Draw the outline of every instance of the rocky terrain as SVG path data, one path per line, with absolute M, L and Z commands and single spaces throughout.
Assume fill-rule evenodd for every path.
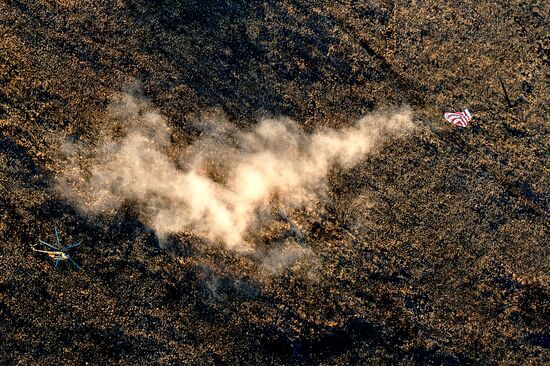
M 0 11 L 0 365 L 262 365 L 541 365 L 550 362 L 550 147 L 549 100 L 550 30 L 548 1 L 289 1 L 1 0 Z M 241 131 L 249 131 L 263 118 L 291 117 L 306 134 L 325 128 L 343 129 L 370 112 L 409 105 L 417 127 L 405 138 L 389 138 L 351 167 L 334 164 L 328 172 L 326 191 L 311 205 L 293 208 L 253 234 L 254 251 L 242 253 L 191 232 L 179 232 L 162 241 L 143 218 L 141 205 L 129 200 L 111 214 L 90 215 L 57 188 L 70 164 L 63 152 L 67 143 L 93 147 L 109 123 L 109 109 L 114 99 L 130 90 L 167 120 L 173 156 L 202 138 L 199 120 L 220 118 Z M 70 253 L 82 270 L 63 262 L 56 268 L 48 256 L 31 250 L 39 239 L 53 243 L 55 224 L 64 243 L 83 242 Z M 443 113 L 468 108 L 474 117 L 469 127 L 460 129 L 443 120 Z M 279 249 L 289 238 L 298 243 L 295 252 Z

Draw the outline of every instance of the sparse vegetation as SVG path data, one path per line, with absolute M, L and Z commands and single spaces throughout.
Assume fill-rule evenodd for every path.
M 380 2 L 284 1 L 279 2 L 135 0 L 89 1 L 5 0 L 0 5 L 0 365 L 118 364 L 125 365 L 235 364 L 540 365 L 550 360 L 550 253 L 549 216 L 550 194 L 549 81 L 550 45 L 547 1 Z M 138 79 L 144 94 L 168 118 L 173 146 L 182 148 L 199 139 L 201 133 L 191 122 L 209 114 L 223 114 L 234 124 L 245 130 L 263 116 L 289 116 L 308 132 L 321 127 L 344 128 L 372 109 L 409 104 L 422 127 L 407 139 L 391 141 L 350 169 L 335 166 L 330 170 L 328 195 L 313 209 L 297 209 L 256 235 L 266 253 L 283 236 L 301 235 L 315 256 L 298 261 L 284 270 L 266 271 L 259 260 L 210 244 L 191 233 L 176 234 L 161 248 L 153 232 L 139 220 L 139 207 L 130 201 L 113 217 L 88 217 L 57 193 L 54 183 L 65 167 L 60 148 L 64 140 L 83 145 L 95 143 L 113 93 Z M 84 269 L 54 268 L 49 260 L 34 254 L 29 246 L 56 225 L 68 240 L 84 240 L 74 258 Z M 475 118 L 471 127 L 459 130 L 444 121 L 441 113 L 468 107 Z M 505 83 L 510 104 L 505 99 L 499 78 Z

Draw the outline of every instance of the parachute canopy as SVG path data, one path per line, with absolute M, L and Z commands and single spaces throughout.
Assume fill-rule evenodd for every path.
M 456 126 L 461 127 L 466 127 L 468 124 L 472 117 L 468 109 L 466 109 L 462 112 L 446 113 L 444 115 L 445 119 Z

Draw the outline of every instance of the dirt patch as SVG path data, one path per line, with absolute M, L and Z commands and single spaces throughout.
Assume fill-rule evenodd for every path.
M 544 2 L 382 2 L 344 3 L 292 1 L 265 3 L 202 1 L 7 1 L 0 4 L 0 132 L 0 364 L 88 364 L 155 365 L 206 364 L 435 364 L 538 365 L 549 361 L 549 183 L 548 66 L 549 62 L 548 5 Z M 56 190 L 56 181 L 67 169 L 62 147 L 67 143 L 88 147 L 97 143 L 114 96 L 138 81 L 141 94 L 165 117 L 170 130 L 168 155 L 176 165 L 179 153 L 202 137 L 206 120 L 223 120 L 239 131 L 251 131 L 262 117 L 289 117 L 307 134 L 323 128 L 345 129 L 373 110 L 409 104 L 418 127 L 407 139 L 390 139 L 353 166 L 332 165 L 326 178 L 326 190 L 313 205 L 263 213 L 272 219 L 253 233 L 257 253 L 238 253 L 190 230 L 174 233 L 161 241 L 143 219 L 140 203 L 126 201 L 112 214 L 90 216 Z M 49 258 L 30 249 L 40 239 L 52 242 L 55 223 L 65 244 L 82 239 L 83 244 L 71 253 L 83 271 L 62 264 L 56 269 Z M 474 116 L 472 126 L 461 130 L 442 120 L 442 113 L 468 108 Z M 213 164 L 213 180 L 223 181 Z

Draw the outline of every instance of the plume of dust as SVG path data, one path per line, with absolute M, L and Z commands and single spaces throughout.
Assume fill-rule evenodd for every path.
M 137 202 L 142 209 L 143 220 L 154 229 L 161 240 L 171 233 L 191 230 L 202 237 L 223 242 L 230 249 L 245 251 L 252 249 L 252 245 L 246 240 L 246 236 L 258 219 L 259 212 L 268 208 L 274 197 L 282 204 L 297 207 L 307 204 L 323 189 L 328 170 L 335 162 L 349 167 L 358 161 L 384 138 L 391 135 L 403 135 L 413 128 L 410 110 L 406 108 L 393 111 L 370 114 L 359 120 L 355 126 L 341 130 L 325 129 L 307 135 L 290 119 L 267 119 L 260 121 L 252 131 L 240 131 L 221 119 L 203 123 L 204 135 L 194 144 L 178 151 L 170 142 L 171 131 L 165 118 L 149 106 L 146 100 L 127 94 L 118 96 L 109 108 L 102 131 L 95 147 L 65 143 L 64 152 L 69 159 L 69 166 L 58 180 L 58 189 L 88 214 L 112 213 L 127 200 Z M 213 178 L 211 166 L 221 178 Z

